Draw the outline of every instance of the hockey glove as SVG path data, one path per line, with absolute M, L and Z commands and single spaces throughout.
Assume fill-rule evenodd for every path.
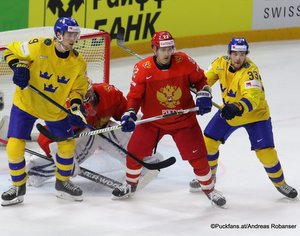
M 223 108 L 221 112 L 221 117 L 225 118 L 226 120 L 230 120 L 234 118 L 236 116 L 241 116 L 243 114 L 244 110 L 244 108 L 240 102 L 233 102 L 235 103 L 227 104 L 223 107 Z
M 137 119 L 137 117 L 134 111 L 132 110 L 127 110 L 129 111 L 125 112 L 121 118 L 121 126 L 122 126 L 121 130 L 124 132 L 132 132 L 135 128 L 135 122 Z
M 85 118 L 85 112 L 82 106 L 76 103 L 74 103 L 69 109 L 72 114 L 68 116 L 70 124 L 79 128 L 84 128 L 87 124 L 87 122 Z
M 197 93 L 196 98 L 196 105 L 198 108 L 197 114 L 200 115 L 202 115 L 211 111 L 212 105 L 212 96 L 210 91 L 210 87 L 209 86 L 205 86 L 204 88 Z
M 15 63 L 14 65 L 13 63 L 12 69 L 14 72 L 13 78 L 13 82 L 22 89 L 23 89 L 28 86 L 29 81 L 30 77 L 29 67 L 27 64 L 21 63 Z

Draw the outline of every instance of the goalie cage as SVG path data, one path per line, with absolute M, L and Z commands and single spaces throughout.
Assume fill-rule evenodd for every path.
M 83 57 L 87 63 L 87 74 L 93 82 L 104 82 L 109 83 L 110 56 L 110 36 L 108 32 L 102 31 L 94 31 L 96 32 L 81 34 L 80 38 L 74 47 Z M 3 57 L 3 52 L 5 49 L 5 45 L 0 45 L 0 78 L 7 77 L 11 78 L 12 74 L 12 70 L 8 66 Z M 44 36 L 35 35 L 29 38 L 40 37 Z M 11 41 L 16 41 L 15 39 Z

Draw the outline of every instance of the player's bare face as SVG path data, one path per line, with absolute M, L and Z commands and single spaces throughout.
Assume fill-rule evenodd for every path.
M 160 64 L 161 64 L 165 65 L 170 63 L 172 54 L 174 53 L 174 48 L 172 47 L 165 47 L 157 49 L 156 54 L 157 58 L 157 62 Z
M 75 32 L 65 32 L 63 35 L 59 35 L 58 38 L 60 46 L 61 47 L 57 47 L 58 50 L 64 52 L 64 51 L 68 51 L 72 49 L 73 49 L 74 45 L 79 38 L 79 33 Z
M 231 52 L 230 57 L 232 66 L 237 70 L 239 70 L 243 65 L 246 59 L 246 52 Z
M 63 36 L 63 38 L 62 42 L 64 46 L 67 50 L 71 50 L 78 39 L 79 38 L 79 34 L 75 32 L 65 32 Z

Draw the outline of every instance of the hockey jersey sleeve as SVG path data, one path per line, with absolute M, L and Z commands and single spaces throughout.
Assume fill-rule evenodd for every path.
M 219 77 L 217 69 L 218 68 L 217 66 L 220 62 L 221 58 L 218 58 L 212 62 L 208 69 L 205 73 L 205 74 L 207 78 L 207 82 L 210 87 L 212 87 L 219 79 Z
M 134 109 L 136 113 L 137 113 L 141 105 L 146 86 L 145 79 L 147 76 L 145 73 L 145 71 L 142 66 L 141 61 L 134 66 L 131 84 L 130 85 L 130 90 L 128 94 L 127 95 L 127 109 Z
M 182 52 L 180 52 L 177 54 L 184 57 L 186 61 L 184 68 L 184 69 L 189 71 L 188 74 L 189 74 L 190 86 L 194 88 L 196 88 L 197 91 L 201 90 L 206 84 L 207 86 L 207 77 L 206 77 L 203 69 L 201 69 L 199 65 L 188 55 Z
M 34 42 L 32 41 L 36 39 L 32 39 L 27 42 L 22 42 L 16 41 L 18 42 L 13 42 L 7 45 L 6 49 L 3 54 L 5 60 L 8 64 L 11 68 L 12 66 L 12 65 L 20 61 L 20 60 L 29 62 L 33 59 L 29 50 L 29 46 L 30 42 Z
M 120 121 L 123 114 L 126 112 L 127 108 L 127 99 L 126 99 L 121 91 L 115 88 L 115 92 L 118 102 L 117 109 L 116 109 L 114 114 L 113 117 L 116 121 Z

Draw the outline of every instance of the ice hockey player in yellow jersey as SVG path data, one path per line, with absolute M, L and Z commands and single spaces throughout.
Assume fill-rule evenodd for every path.
M 249 136 L 251 146 L 251 150 L 255 151 L 257 157 L 262 164 L 268 176 L 278 191 L 288 198 L 297 198 L 297 191 L 286 183 L 281 165 L 277 155 L 274 143 L 269 107 L 265 97 L 265 92 L 260 74 L 257 66 L 246 56 L 249 52 L 249 47 L 245 38 L 233 38 L 228 45 L 228 55 L 221 56 L 212 62 L 210 69 L 205 73 L 208 79 L 208 85 L 212 86 L 219 80 L 224 105 L 222 109 L 217 112 L 210 121 L 204 131 L 209 163 L 212 169 L 212 173 L 216 176 L 219 154 L 219 148 L 220 144 L 224 144 L 228 137 L 236 130 L 241 127 L 245 128 Z M 196 191 L 200 188 L 196 181 L 190 181 L 190 188 L 191 192 Z
M 74 135 L 70 125 L 75 125 L 81 127 L 85 126 L 80 110 L 80 106 L 83 98 L 87 90 L 88 82 L 86 75 L 86 63 L 81 55 L 73 48 L 80 35 L 80 28 L 76 20 L 72 18 L 62 17 L 57 20 L 54 27 L 55 38 L 34 38 L 26 42 L 13 42 L 9 44 L 4 52 L 4 58 L 13 71 L 13 82 L 17 85 L 14 96 L 9 125 L 7 151 L 10 173 L 13 186 L 7 191 L 2 194 L 2 206 L 6 206 L 16 204 L 23 202 L 26 191 L 26 185 L 27 175 L 25 171 L 25 161 L 24 156 L 25 144 L 25 140 L 30 140 L 30 136 L 34 123 L 38 118 L 44 120 L 50 131 L 59 136 L 68 137 Z M 75 146 L 75 140 L 58 142 L 58 150 L 56 156 L 56 181 L 55 186 L 58 197 L 78 201 L 82 201 L 82 190 L 69 180 L 73 167 L 73 158 Z M 63 111 L 32 90 L 28 85 L 32 85 L 62 106 L 65 106 L 67 98 L 71 103 L 71 110 L 72 115 L 67 116 Z

